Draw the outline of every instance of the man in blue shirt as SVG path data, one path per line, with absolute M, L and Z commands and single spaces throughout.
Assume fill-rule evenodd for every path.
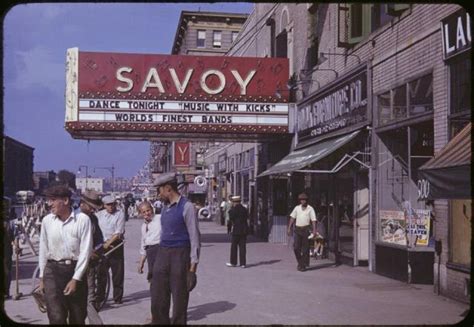
M 159 196 L 165 203 L 161 213 L 161 240 L 157 250 L 152 272 L 151 287 L 151 300 L 152 324 L 160 324 L 167 325 L 172 324 L 185 325 L 187 321 L 187 312 L 189 293 L 196 285 L 196 271 L 199 257 L 200 245 L 200 235 L 198 221 L 193 204 L 178 193 L 177 173 L 165 173 L 158 177 L 154 184 L 158 189 Z M 171 320 L 169 316 L 171 294 L 173 299 L 173 308 Z

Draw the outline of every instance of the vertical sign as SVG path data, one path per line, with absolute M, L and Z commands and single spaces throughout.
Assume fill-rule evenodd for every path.
M 175 166 L 189 166 L 190 164 L 190 143 L 186 142 L 175 142 L 174 151 Z

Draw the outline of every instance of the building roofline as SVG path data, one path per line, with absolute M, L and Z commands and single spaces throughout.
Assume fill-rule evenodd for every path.
M 178 38 L 180 34 L 180 31 L 183 25 L 184 18 L 187 16 L 200 16 L 225 17 L 223 16 L 234 18 L 242 18 L 247 19 L 249 15 L 249 14 L 236 13 L 220 12 L 212 12 L 192 11 L 181 11 L 180 17 L 177 26 L 173 43 L 172 42 L 171 54 L 176 54 L 174 50 L 176 46 Z
M 17 144 L 30 149 L 34 150 L 35 148 L 26 144 L 15 139 L 9 136 L 5 135 L 3 137 L 4 139 L 8 139 Z

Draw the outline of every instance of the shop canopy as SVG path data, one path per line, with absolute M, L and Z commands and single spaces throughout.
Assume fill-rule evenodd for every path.
M 323 158 L 332 153 L 348 142 L 353 139 L 359 134 L 360 130 L 358 130 L 344 135 L 320 142 L 311 146 L 298 150 L 293 151 L 276 164 L 259 175 L 258 177 L 268 176 L 269 175 L 286 173 L 296 171 Z
M 471 127 L 472 123 L 470 123 L 449 142 L 431 159 L 418 169 L 420 178 L 429 181 L 429 191 L 427 195 L 427 199 L 467 199 L 472 197 L 471 188 Z

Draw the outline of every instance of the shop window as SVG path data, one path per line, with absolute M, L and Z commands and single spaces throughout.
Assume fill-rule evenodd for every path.
M 428 74 L 410 81 L 382 94 L 377 97 L 378 101 L 379 114 L 378 125 L 385 125 L 395 121 L 433 112 L 433 84 L 432 74 Z
M 238 35 L 238 32 L 236 31 L 232 31 L 231 38 L 232 36 L 232 42 L 233 44 L 236 40 Z
M 407 116 L 407 106 L 406 89 L 406 85 L 403 85 L 396 88 L 392 91 L 393 107 L 393 117 L 395 120 L 400 119 L 406 118 Z
M 431 75 L 427 75 L 408 83 L 409 103 L 409 112 L 410 116 L 414 116 L 420 114 L 428 112 L 433 111 L 433 81 Z
M 464 55 L 452 60 L 454 61 L 449 65 L 450 77 L 450 89 L 451 114 L 455 114 L 471 110 L 471 60 L 469 55 Z
M 206 31 L 204 30 L 198 30 L 197 33 L 197 47 L 199 48 L 203 48 L 205 47 Z
M 472 200 L 450 200 L 451 216 L 451 227 L 450 247 L 451 251 L 450 256 L 450 262 L 468 267 L 471 267 L 471 253 L 469 244 L 471 244 L 472 204 Z
M 221 39 L 222 41 L 222 32 L 220 31 L 213 31 L 213 47 L 216 48 L 221 48 L 222 44 Z

